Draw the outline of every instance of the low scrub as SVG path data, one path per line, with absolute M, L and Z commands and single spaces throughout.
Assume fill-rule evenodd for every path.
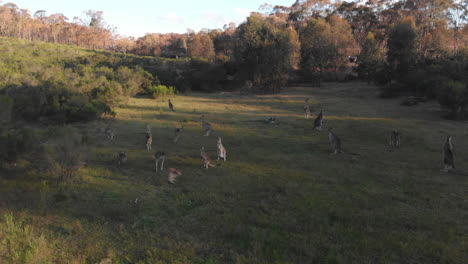
M 175 89 L 173 86 L 157 85 L 153 85 L 155 86 L 148 87 L 146 90 L 146 92 L 150 97 L 155 98 L 164 97 L 170 95 L 174 95 L 175 93 Z
M 52 263 L 52 251 L 49 246 L 49 244 L 44 236 L 36 234 L 31 226 L 21 221 L 15 221 L 15 220 L 12 214 L 5 214 L 3 217 L 3 221 L 0 222 L 0 260 L 2 263 L 19 264 L 41 264 Z

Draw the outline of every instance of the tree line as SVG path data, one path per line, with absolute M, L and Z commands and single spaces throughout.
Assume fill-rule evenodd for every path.
M 463 118 L 468 99 L 466 84 L 468 33 L 468 2 L 459 0 L 389 0 L 334 2 L 327 0 L 296 0 L 292 6 L 274 6 L 267 4 L 262 5 L 258 12 L 251 13 L 245 22 L 237 26 L 232 23 L 220 29 L 203 29 L 198 32 L 191 30 L 183 34 L 148 34 L 137 39 L 120 37 L 114 33 L 114 29 L 105 23 L 102 11 L 87 11 L 84 18 L 74 18 L 71 22 L 61 14 L 48 15 L 43 9 L 33 15 L 11 3 L 0 5 L 0 36 L 5 36 L 82 46 L 88 48 L 96 48 L 139 55 L 172 58 L 189 58 L 188 66 L 178 72 L 169 74 L 170 78 L 163 78 L 180 90 L 197 90 L 210 91 L 241 86 L 249 92 L 262 93 L 278 92 L 291 78 L 290 73 L 294 71 L 299 80 L 320 84 L 323 80 L 338 79 L 338 74 L 350 68 L 349 57 L 357 58 L 355 71 L 360 79 L 382 85 L 382 96 L 392 96 L 402 94 L 415 94 L 422 97 L 437 98 L 441 104 L 450 108 L 454 117 Z M 350 74 L 345 78 L 354 78 L 355 74 Z M 158 70 L 153 71 L 159 76 Z

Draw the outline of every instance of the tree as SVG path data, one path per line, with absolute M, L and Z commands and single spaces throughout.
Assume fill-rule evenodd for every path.
M 416 28 L 413 18 L 407 18 L 402 20 L 392 27 L 390 31 L 387 46 L 388 46 L 387 57 L 388 62 L 394 72 L 395 76 L 400 78 L 405 76 L 409 71 L 414 64 L 417 58 L 416 49 L 416 39 L 417 35 Z
M 329 17 L 329 21 L 330 27 L 331 32 L 332 42 L 334 46 L 334 51 L 331 59 L 334 71 L 337 72 L 339 67 L 346 65 L 348 61 L 348 56 L 351 54 L 356 54 L 354 50 L 356 43 L 352 34 L 351 27 L 347 21 L 339 16 L 334 15 Z
M 468 103 L 468 88 L 465 82 L 458 81 L 454 80 L 450 80 L 445 82 L 438 92 L 438 100 L 441 105 L 450 109 L 451 111 L 450 117 L 460 120 L 465 118 L 465 114 Z
M 196 34 L 192 40 L 190 44 L 189 53 L 191 57 L 199 58 L 203 58 L 208 60 L 211 61 L 214 59 L 215 55 L 214 49 L 213 42 L 211 38 L 208 34 Z
M 359 56 L 358 63 L 358 72 L 361 77 L 365 77 L 370 84 L 370 80 L 374 78 L 375 73 L 378 66 L 383 60 L 382 52 L 374 35 L 372 32 L 369 32 L 366 38 Z
M 351 26 L 352 32 L 355 39 L 358 44 L 362 47 L 366 41 L 367 33 L 377 29 L 379 23 L 378 19 L 378 15 L 376 11 L 371 6 L 366 3 L 366 5 L 360 5 L 355 2 L 344 2 L 339 6 L 338 6 L 334 13 L 338 14 L 348 21 Z
M 279 92 L 281 87 L 287 82 L 289 71 L 294 67 L 299 49 L 296 32 L 284 22 L 278 21 L 271 17 L 265 17 L 257 13 L 253 13 L 246 19 L 248 20 L 239 26 L 237 36 L 235 57 L 240 71 L 245 75 L 245 79 L 253 81 L 254 88 L 260 93 Z
M 301 46 L 301 65 L 302 69 L 312 72 L 319 70 L 319 87 L 321 83 L 322 74 L 325 69 L 333 66 L 333 58 L 336 51 L 336 46 L 333 40 L 332 32 L 329 24 L 324 19 L 318 18 L 311 18 L 300 34 Z

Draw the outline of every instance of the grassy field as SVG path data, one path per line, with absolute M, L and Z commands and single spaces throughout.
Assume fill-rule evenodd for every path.
M 169 112 L 166 100 L 132 98 L 127 106 L 116 109 L 118 118 L 112 125 L 116 132 L 115 142 L 109 142 L 95 132 L 105 123 L 75 125 L 79 130 L 91 136 L 92 144 L 88 158 L 88 166 L 80 171 L 79 179 L 70 184 L 55 186 L 51 180 L 37 172 L 14 169 L 0 171 L 0 214 L 5 215 L 0 222 L 0 263 L 8 250 L 7 239 L 33 241 L 33 245 L 17 243 L 18 251 L 32 255 L 33 263 L 121 263 L 429 263 L 466 263 L 468 256 L 468 179 L 466 175 L 441 173 L 441 150 L 447 133 L 454 137 L 456 166 L 468 173 L 468 163 L 463 154 L 468 152 L 468 145 L 464 143 L 468 136 L 468 123 L 443 120 L 437 103 L 430 102 L 411 107 L 402 107 L 396 99 L 377 99 L 377 88 L 359 83 L 337 84 L 327 83 L 322 88 L 292 87 L 278 95 L 244 96 L 229 93 L 213 94 L 196 94 L 172 97 L 177 112 Z M 305 120 L 302 113 L 303 99 L 310 98 L 314 114 L 324 107 L 324 128 L 333 127 L 342 140 L 344 151 L 361 155 L 332 155 L 326 132 L 312 131 L 313 119 Z M 199 150 L 203 145 L 213 160 L 216 156 L 216 137 L 204 137 L 199 120 L 202 113 L 212 125 L 228 150 L 226 163 L 214 161 L 219 166 L 208 169 L 203 168 Z M 165 150 L 168 156 L 163 174 L 155 174 L 151 154 L 158 150 Z M 393 128 L 402 132 L 402 148 L 395 151 L 388 151 L 386 135 Z M 153 132 L 153 152 L 145 151 L 145 124 L 151 124 Z M 167 169 L 171 167 L 179 169 L 183 173 L 175 185 L 167 184 Z M 129 151 L 129 162 L 119 169 L 115 165 L 115 154 L 121 150 Z M 172 143 L 174 127 L 182 125 L 185 129 L 178 143 Z M 280 122 L 266 125 L 262 120 L 275 115 Z M 136 205 L 133 201 L 138 198 L 141 202 Z

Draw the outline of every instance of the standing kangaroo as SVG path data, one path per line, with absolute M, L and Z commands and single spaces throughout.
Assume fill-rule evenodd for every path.
M 223 146 L 221 137 L 218 137 L 217 149 L 218 155 L 218 160 L 223 159 L 225 162 L 226 160 L 226 156 L 227 152 L 224 146 Z
M 149 152 L 151 150 L 152 146 L 152 139 L 153 141 L 152 137 L 151 128 L 149 124 L 146 127 L 146 148 Z
M 177 142 L 180 137 L 183 130 L 183 127 L 176 127 L 174 132 L 175 136 L 174 139 L 174 143 L 178 143 Z
M 205 122 L 204 115 L 202 115 L 200 119 L 201 119 L 201 123 L 202 127 L 205 132 L 205 135 L 203 136 L 209 136 L 214 133 L 214 129 L 212 128 L 211 124 L 206 121 Z
M 323 110 L 322 108 L 320 112 L 314 121 L 314 125 L 313 129 L 322 130 L 323 118 Z
M 170 98 L 168 101 L 168 105 L 171 111 L 176 111 L 174 109 L 174 105 L 172 103 Z
M 333 154 L 337 155 L 335 154 L 343 153 L 342 149 L 341 140 L 333 131 L 333 128 L 329 128 L 329 134 L 328 132 L 329 141 L 332 147 L 333 151 L 332 155 Z
M 127 152 L 123 151 L 120 151 L 117 156 L 117 166 L 119 167 L 127 162 L 128 158 Z
M 163 171 L 164 162 L 165 162 L 166 155 L 164 151 L 158 151 L 153 155 L 155 162 L 155 166 L 156 174 L 158 171 L 158 166 L 159 162 L 161 162 L 161 166 L 160 170 Z
M 309 119 L 310 117 L 310 113 L 311 113 L 310 109 L 309 98 L 307 98 L 306 100 L 305 98 L 304 109 L 305 119 Z
M 115 135 L 113 131 L 110 127 L 107 127 L 104 132 L 105 132 L 105 134 L 107 138 L 107 139 L 112 140 L 114 139 Z
M 390 132 L 389 137 L 389 143 L 390 147 L 395 148 L 399 148 L 400 146 L 400 133 L 396 130 L 394 130 Z
M 454 155 L 453 150 L 454 146 L 452 141 L 452 137 L 449 135 L 448 135 L 444 144 L 443 149 L 443 161 L 444 167 L 442 170 L 442 171 L 447 172 L 454 170 L 455 170 L 454 159 Z
M 151 133 L 147 133 L 146 136 L 146 148 L 149 152 L 151 150 L 152 146 L 152 135 Z

